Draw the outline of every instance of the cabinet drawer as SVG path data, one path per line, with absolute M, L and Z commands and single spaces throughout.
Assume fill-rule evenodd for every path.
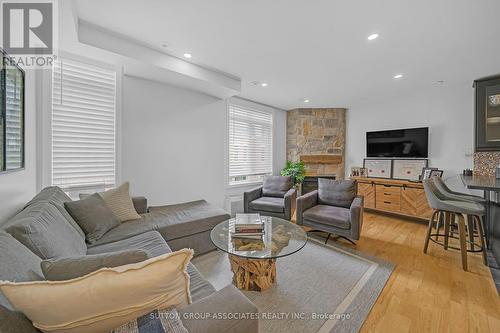
M 400 203 L 401 201 L 401 194 L 399 193 L 393 193 L 381 192 L 377 192 L 377 202 L 381 202 L 381 203 L 385 202 L 396 203 Z
M 386 211 L 395 212 L 400 212 L 401 207 L 400 202 L 381 201 L 377 200 L 376 207 L 378 209 Z
M 393 194 L 400 195 L 401 187 L 397 186 L 381 185 L 377 185 L 376 188 L 377 194 L 383 194 L 381 193 L 388 194 Z

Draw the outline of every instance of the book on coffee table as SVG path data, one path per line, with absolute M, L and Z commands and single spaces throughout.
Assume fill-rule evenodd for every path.
M 252 227 L 258 227 L 263 226 L 263 223 L 260 217 L 260 214 L 236 214 L 235 222 L 236 226 L 241 226 L 241 227 L 245 226 Z

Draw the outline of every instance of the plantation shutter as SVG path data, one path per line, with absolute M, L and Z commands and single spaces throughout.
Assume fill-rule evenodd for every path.
M 111 187 L 115 184 L 116 178 L 115 128 L 116 112 L 116 72 L 111 70 L 67 59 L 62 59 L 55 62 L 53 69 L 52 138 L 52 184 L 67 189 L 99 189 Z
M 236 184 L 262 180 L 263 176 L 272 173 L 273 119 L 272 113 L 254 108 L 232 104 L 229 104 L 229 184 Z

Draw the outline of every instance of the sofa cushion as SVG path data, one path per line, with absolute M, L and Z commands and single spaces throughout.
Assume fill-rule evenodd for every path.
M 155 231 L 151 231 L 115 242 L 89 247 L 87 251 L 87 255 L 102 254 L 134 249 L 140 249 L 146 251 L 153 257 L 172 252 L 170 248 L 160 234 Z
M 25 246 L 42 259 L 48 259 L 57 257 L 72 256 L 77 256 L 85 254 L 87 249 L 85 242 L 75 228 L 68 223 L 57 207 L 50 203 L 39 202 L 29 205 L 5 224 L 5 230 Z
M 137 212 L 134 207 L 132 199 L 129 193 L 129 182 L 125 182 L 125 183 L 118 187 L 107 191 L 101 194 L 102 197 L 106 204 L 117 218 L 121 222 L 132 220 L 140 219 L 141 217 Z
M 55 186 L 50 187 L 46 187 L 35 196 L 32 200 L 27 203 L 25 207 L 35 204 L 40 203 L 49 203 L 57 207 L 61 214 L 77 231 L 80 235 L 82 239 L 85 239 L 85 234 L 64 207 L 64 202 L 71 202 L 72 200 L 63 190 Z
M 111 268 L 144 261 L 152 257 L 146 251 L 139 249 L 133 249 L 121 251 L 76 257 L 68 257 L 45 260 L 41 262 L 41 266 L 43 274 L 46 280 L 53 281 L 62 281 L 72 279 L 86 275 L 105 267 Z
M 0 280 L 22 282 L 35 281 L 44 280 L 40 265 L 42 259 L 36 255 L 18 241 L 11 235 L 4 232 L 0 231 Z M 10 303 L 5 299 L 4 295 L 0 293 L 0 305 L 12 309 Z
M 63 205 L 65 202 L 72 201 L 70 197 L 61 189 L 55 186 L 50 186 L 52 187 L 47 187 L 42 190 L 25 205 L 25 207 L 29 206 L 33 204 L 49 202 L 49 203 Z
M 163 237 L 167 241 L 188 236 L 210 230 L 219 223 L 231 217 L 222 209 L 208 203 L 204 200 L 200 200 L 186 203 L 156 207 L 150 207 L 150 213 L 142 215 L 142 219 L 124 222 L 115 228 L 111 230 L 94 244 L 98 245 L 125 239 L 148 231 L 157 230 Z
M 289 176 L 274 176 L 268 175 L 264 177 L 263 188 L 262 190 L 263 196 L 275 197 L 279 197 L 283 198 L 289 189 L 293 186 L 292 182 L 292 178 Z
M 284 211 L 284 198 L 272 197 L 262 197 L 260 198 L 250 202 L 249 204 L 249 208 L 253 210 L 259 211 L 272 212 L 283 213 Z
M 88 254 L 93 254 L 104 253 L 123 250 L 126 249 L 141 249 L 147 251 L 152 256 L 158 256 L 163 254 L 172 252 L 170 248 L 160 234 L 155 231 L 151 231 L 119 241 L 95 246 L 88 249 Z M 205 280 L 192 263 L 188 264 L 188 272 L 190 276 L 190 290 L 193 301 L 197 301 L 214 293 L 215 289 L 209 282 Z
M 259 312 L 256 306 L 239 290 L 231 284 L 204 299 L 179 310 L 184 325 L 189 332 L 246 333 L 259 332 Z M 222 318 L 216 316 L 221 313 L 241 314 L 246 316 L 244 320 L 235 320 L 232 317 Z M 282 330 L 282 332 L 293 332 L 293 329 L 289 328 Z M 197 314 L 212 314 L 203 318 Z
M 303 212 L 303 218 L 314 222 L 332 226 L 337 228 L 349 230 L 350 228 L 350 210 L 346 208 L 326 205 L 317 205 Z
M 4 232 L 0 232 L 0 280 L 25 282 L 43 280 L 43 275 L 40 266 L 41 259 L 10 235 Z M 20 312 L 15 311 L 4 295 L 0 291 L 0 332 L 5 333 L 18 333 L 20 332 L 27 333 L 40 332 L 33 327 L 30 320 Z
M 339 181 L 330 179 L 318 178 L 318 203 L 322 204 L 335 206 L 349 208 L 356 195 L 356 182 L 352 180 L 343 180 Z
M 185 249 L 146 260 L 142 262 L 113 268 L 104 268 L 82 277 L 66 281 L 44 281 L 15 283 L 11 282 L 0 282 L 0 289 L 6 296 L 16 309 L 22 310 L 33 322 L 35 326 L 43 331 L 71 333 L 100 332 L 107 332 L 128 321 L 148 313 L 156 309 L 166 308 L 170 306 L 185 306 L 191 303 L 191 298 L 189 292 L 189 277 L 186 271 L 187 266 L 193 254 L 193 250 Z
M 87 242 L 90 244 L 94 243 L 99 239 L 107 232 L 120 224 L 119 220 L 117 218 L 106 204 L 99 194 L 96 193 L 82 200 L 70 202 L 66 202 L 64 205 L 70 214 L 80 226 L 85 233 Z

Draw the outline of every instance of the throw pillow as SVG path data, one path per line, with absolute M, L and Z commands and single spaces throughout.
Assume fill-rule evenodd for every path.
M 102 197 L 106 204 L 108 206 L 118 219 L 121 222 L 138 219 L 141 219 L 141 217 L 137 212 L 134 207 L 132 199 L 129 193 L 129 182 L 125 182 L 125 183 L 118 187 L 107 191 L 102 193 Z
M 268 175 L 264 177 L 263 188 L 262 190 L 263 196 L 275 197 L 279 197 L 283 198 L 289 189 L 293 186 L 291 176 L 272 176 Z
M 111 331 L 110 333 L 131 333 L 144 332 L 167 333 L 189 333 L 182 323 L 180 316 L 175 307 L 172 306 L 167 309 L 161 310 L 156 310 L 141 317 L 131 321 Z
M 68 202 L 64 203 L 66 209 L 79 225 L 86 235 L 86 239 L 89 244 L 93 244 L 105 234 L 109 230 L 119 225 L 119 221 L 98 193 L 96 193 L 83 200 Z
M 53 281 L 59 281 L 68 280 L 86 275 L 105 267 L 111 268 L 144 261 L 150 258 L 149 253 L 144 250 L 137 249 L 135 250 L 127 250 L 108 253 L 89 255 L 77 257 L 65 257 L 41 261 L 41 268 L 46 280 Z
M 338 181 L 329 179 L 319 178 L 318 181 L 318 203 L 328 205 L 347 208 L 351 206 L 352 202 L 356 196 L 356 182 L 352 180 L 346 180 Z
M 111 268 L 104 268 L 85 276 L 71 280 L 63 281 L 42 281 L 19 283 L 0 281 L 0 290 L 14 307 L 25 314 L 32 321 L 34 326 L 45 332 L 86 333 L 108 332 L 115 328 L 156 309 L 163 309 L 173 306 L 182 307 L 191 303 L 191 298 L 189 290 L 189 276 L 187 272 L 187 266 L 193 254 L 193 250 L 185 249 L 160 256 L 138 263 Z
M 5 230 L 25 246 L 42 259 L 47 259 L 64 256 L 77 256 L 84 255 L 87 250 L 84 238 L 68 221 L 61 213 L 60 209 L 53 205 L 48 203 L 39 202 L 30 205 L 25 208 L 3 226 Z

